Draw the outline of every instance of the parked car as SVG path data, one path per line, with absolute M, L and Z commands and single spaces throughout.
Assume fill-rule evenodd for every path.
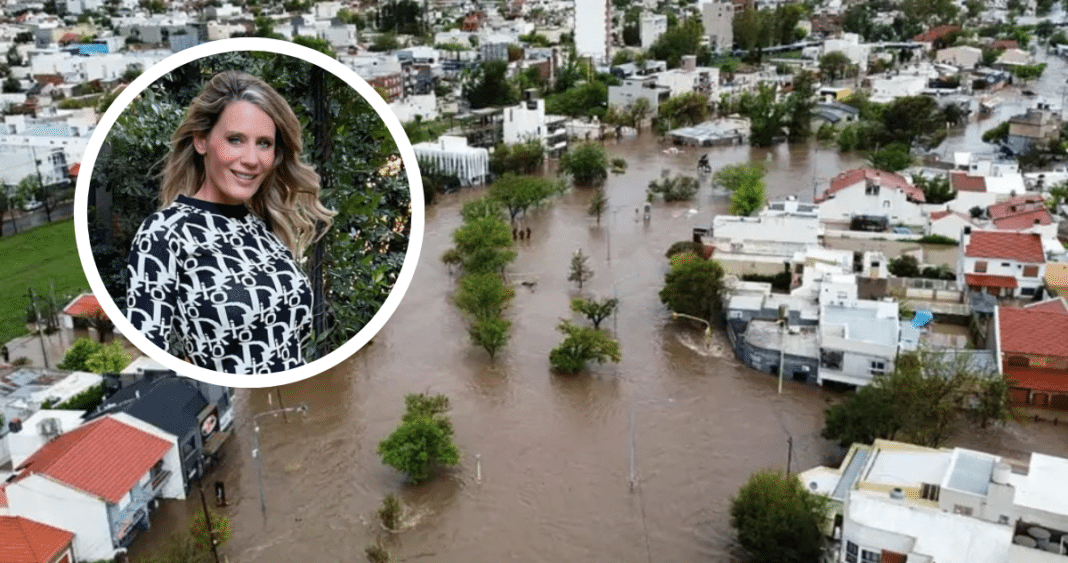
M 23 210 L 27 212 L 33 211 L 41 208 L 44 204 L 36 200 L 31 200 L 23 205 Z

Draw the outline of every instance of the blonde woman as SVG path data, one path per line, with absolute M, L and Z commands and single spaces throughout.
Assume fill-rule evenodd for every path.
M 310 336 L 312 321 L 312 289 L 300 266 L 304 250 L 323 232 L 315 227 L 320 221 L 329 227 L 333 214 L 320 203 L 319 175 L 301 159 L 301 127 L 289 104 L 266 82 L 245 73 L 230 71 L 215 75 L 193 101 L 174 135 L 162 175 L 161 209 L 146 219 L 133 240 L 128 262 L 127 318 L 150 342 L 195 365 L 223 373 L 258 374 L 285 371 L 304 364 L 303 349 Z

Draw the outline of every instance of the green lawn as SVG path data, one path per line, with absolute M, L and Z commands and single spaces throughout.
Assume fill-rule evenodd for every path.
M 72 218 L 10 235 L 9 225 L 4 225 L 4 236 L 0 238 L 0 321 L 0 343 L 4 343 L 15 337 L 26 334 L 25 321 L 26 310 L 29 304 L 28 289 L 32 287 L 39 295 L 48 295 L 53 289 L 58 307 L 62 307 L 78 293 L 88 290 L 89 285 L 83 272 L 76 245 Z

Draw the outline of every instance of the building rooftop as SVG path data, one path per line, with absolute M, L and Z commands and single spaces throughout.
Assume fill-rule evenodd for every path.
M 893 348 L 897 348 L 899 337 L 898 303 L 857 300 L 841 303 L 833 302 L 821 305 L 821 320 L 824 325 L 839 325 L 845 328 L 843 339 L 865 342 Z
M 777 321 L 769 320 L 754 320 L 748 323 L 745 334 L 745 341 L 754 346 L 768 350 L 779 351 L 785 343 L 785 354 L 809 358 L 819 358 L 818 334 L 815 327 L 793 327 L 784 335 Z
M 898 443 L 884 442 L 878 445 L 878 453 L 869 465 L 861 480 L 868 483 L 909 487 L 918 487 L 925 483 L 930 484 L 941 484 L 951 463 L 952 453 L 948 451 L 916 447 L 899 447 Z
M 892 499 L 885 493 L 874 493 L 858 491 L 851 495 L 848 507 L 850 520 L 862 526 L 914 538 L 910 555 L 925 556 L 936 562 L 965 561 L 972 563 L 1002 563 L 1009 560 L 1008 555 L 1013 533 L 1012 527 L 992 523 L 966 516 L 953 514 L 935 509 L 920 507 Z
M 0 561 L 7 563 L 50 563 L 73 541 L 74 533 L 18 516 L 0 516 Z
M 986 497 L 994 467 L 997 461 L 996 457 L 987 454 L 959 449 L 953 451 L 952 461 L 946 481 L 942 484 L 943 488 L 949 488 L 984 497 Z
M 1034 263 L 1045 263 L 1045 256 L 1040 235 L 1033 233 L 1022 233 L 1002 231 L 992 231 L 972 230 L 965 249 L 965 256 L 975 258 L 991 258 Z
M 1063 313 L 1032 309 L 1005 307 L 997 307 L 999 337 L 998 338 L 1002 352 L 1006 354 L 1020 353 L 1041 356 L 1068 357 L 1068 316 Z
M 1068 472 L 1068 459 L 1050 456 L 1038 453 L 1032 453 L 1026 478 L 1020 480 L 1016 483 L 1015 504 L 1063 516 L 1068 510 L 1068 480 L 1064 479 Z
M 840 174 L 832 179 L 830 185 L 816 201 L 821 202 L 831 198 L 834 193 L 862 182 L 871 181 L 885 188 L 899 190 L 905 192 L 909 199 L 919 202 L 925 202 L 925 196 L 922 190 L 914 186 L 902 176 L 894 173 L 871 168 L 857 168 Z

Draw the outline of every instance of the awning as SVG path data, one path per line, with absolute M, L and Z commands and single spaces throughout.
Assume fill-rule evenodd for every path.
M 1068 371 L 1061 369 L 1007 366 L 1005 367 L 1006 375 L 1011 381 L 1012 386 L 1036 391 L 1064 393 L 1068 394 Z
M 971 287 L 986 287 L 1009 288 L 1014 289 L 1018 287 L 1016 278 L 1011 276 L 1007 276 L 984 274 L 964 274 L 965 284 Z

